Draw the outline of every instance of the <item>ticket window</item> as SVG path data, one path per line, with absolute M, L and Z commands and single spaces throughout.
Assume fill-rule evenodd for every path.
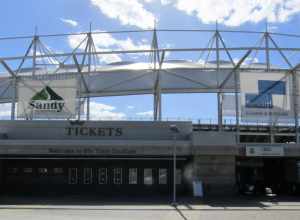
M 77 168 L 69 168 L 68 171 L 68 183 L 71 184 L 77 184 L 78 182 L 78 173 Z
M 158 173 L 159 175 L 158 181 L 160 185 L 164 185 L 167 184 L 167 180 L 168 172 L 166 171 L 169 171 L 165 168 L 160 168 Z
M 56 175 L 64 175 L 64 169 L 62 168 L 56 167 L 58 168 L 53 168 L 53 174 Z
M 8 175 L 17 175 L 19 171 L 19 168 L 13 167 L 9 167 L 7 171 Z
M 138 183 L 137 168 L 129 168 L 129 184 L 136 184 Z
M 144 185 L 151 186 L 149 185 L 153 185 L 153 169 L 149 168 L 145 168 L 147 169 L 144 169 Z
M 122 168 L 114 168 L 113 171 L 113 183 L 117 185 L 122 184 Z
M 26 174 L 32 174 L 33 172 L 33 168 L 23 168 L 23 173 Z
M 46 176 L 47 175 L 49 171 L 48 168 L 38 168 L 38 174 L 41 176 Z
M 107 184 L 108 180 L 108 173 L 107 168 L 98 168 L 98 184 Z
M 84 168 L 84 184 L 92 184 L 93 182 L 93 175 L 92 168 Z

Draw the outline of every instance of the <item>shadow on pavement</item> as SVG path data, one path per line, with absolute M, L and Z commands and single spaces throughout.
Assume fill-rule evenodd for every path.
M 0 209 L 65 209 L 104 210 L 133 210 L 138 211 L 149 210 L 156 211 L 171 210 L 176 210 L 181 217 L 185 219 L 184 215 L 182 211 L 210 210 L 214 211 L 225 210 L 265 210 L 268 208 L 272 207 L 272 210 L 279 210 L 275 207 L 280 205 L 280 210 L 288 210 L 300 208 L 300 198 L 294 197 L 249 197 L 245 196 L 225 197 L 213 197 L 202 199 L 190 197 L 179 197 L 178 202 L 179 206 L 175 207 L 171 206 L 171 197 L 165 196 L 115 196 L 111 197 L 107 196 L 91 195 L 48 195 L 44 196 L 38 195 L 2 195 L 0 197 Z

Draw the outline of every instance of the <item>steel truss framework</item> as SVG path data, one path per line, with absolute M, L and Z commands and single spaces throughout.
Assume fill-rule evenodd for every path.
M 9 79 L 13 91 L 10 99 L 1 102 L 11 102 L 11 120 L 16 120 L 15 116 L 17 99 L 17 85 L 25 77 L 29 77 L 23 75 L 24 69 L 24 63 L 30 62 L 31 66 L 27 72 L 32 77 L 39 77 L 38 68 L 39 65 L 52 66 L 52 70 L 50 74 L 64 74 L 64 68 L 67 66 L 72 66 L 74 70 L 72 72 L 78 79 L 79 90 L 78 99 L 86 101 L 86 119 L 90 120 L 90 97 L 101 96 L 101 91 L 94 95 L 90 90 L 89 83 L 86 79 L 86 75 L 92 73 L 97 73 L 101 67 L 99 63 L 99 56 L 113 54 L 149 54 L 149 68 L 154 74 L 154 82 L 153 87 L 149 93 L 152 93 L 154 98 L 154 114 L 153 118 L 158 121 L 162 119 L 162 93 L 169 93 L 161 88 L 161 79 L 164 66 L 166 62 L 166 54 L 176 52 L 198 52 L 202 56 L 206 55 L 203 66 L 198 68 L 199 71 L 204 70 L 212 70 L 218 73 L 226 69 L 227 73 L 218 84 L 216 90 L 218 99 L 218 122 L 219 130 L 222 130 L 222 93 L 227 92 L 234 92 L 235 96 L 235 105 L 237 133 L 237 142 L 239 142 L 239 127 L 240 123 L 238 102 L 239 90 L 238 72 L 242 70 L 281 71 L 292 75 L 296 134 L 297 143 L 298 141 L 298 102 L 297 95 L 299 94 L 296 81 L 296 77 L 300 63 L 293 65 L 289 58 L 286 54 L 287 52 L 300 53 L 300 47 L 280 47 L 278 43 L 274 40 L 274 36 L 295 38 L 300 40 L 300 35 L 276 33 L 272 33 L 267 30 L 265 32 L 245 31 L 219 30 L 216 26 L 216 30 L 176 30 L 158 29 L 148 30 L 126 31 L 92 32 L 91 27 L 89 32 L 71 34 L 39 35 L 19 37 L 12 37 L 0 38 L 0 41 L 27 39 L 32 39 L 28 48 L 23 56 L 18 56 L 0 57 L 0 63 L 6 71 L 8 76 L 3 76 L 0 73 L 0 79 Z M 152 33 L 152 39 L 151 48 L 138 50 L 111 50 L 99 51 L 94 41 L 94 36 L 104 34 L 121 34 L 144 33 Z M 209 33 L 212 35 L 208 43 L 207 47 L 189 48 L 160 48 L 158 36 L 161 32 L 175 32 Z M 60 53 L 55 53 L 44 44 L 43 40 L 47 38 L 66 37 L 74 35 L 83 36 L 81 41 L 78 45 L 72 52 Z M 243 34 L 247 36 L 254 34 L 260 35 L 259 41 L 258 45 L 250 46 L 228 47 L 225 43 L 222 35 L 227 34 Z M 254 66 L 245 66 L 244 64 L 251 54 L 255 56 L 258 52 L 263 52 L 265 59 L 265 65 L 260 67 Z M 287 67 L 274 67 L 271 62 L 270 52 L 277 51 Z M 202 86 L 204 83 L 183 75 L 179 75 L 169 72 L 173 76 Z M 199 90 L 190 90 L 186 87 L 175 91 L 184 93 L 189 92 L 205 92 L 205 89 Z M 206 66 L 212 53 L 215 55 L 215 66 Z M 119 85 L 136 79 L 143 76 L 137 75 L 137 76 L 115 83 Z M 229 66 L 225 67 L 223 65 L 224 59 L 221 59 L 220 53 L 225 53 Z M 234 84 L 232 90 L 226 90 L 224 85 L 233 80 Z M 239 52 L 243 54 L 238 61 L 235 60 L 232 53 Z M 17 68 L 12 68 L 9 62 L 19 62 Z M 129 90 L 125 93 L 120 93 L 120 95 L 126 95 L 137 94 Z M 6 87 L 0 94 L 0 98 L 8 90 Z M 78 109 L 78 118 L 80 121 L 81 111 L 80 106 Z M 41 60 L 45 61 L 42 65 L 37 63 Z

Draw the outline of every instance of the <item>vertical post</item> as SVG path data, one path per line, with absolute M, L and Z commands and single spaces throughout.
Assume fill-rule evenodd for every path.
M 81 74 L 78 74 L 77 78 L 78 88 L 78 121 L 82 120 L 81 119 L 81 83 L 82 81 Z
M 86 108 L 87 112 L 87 115 L 86 120 L 89 121 L 90 119 L 90 98 L 88 93 L 87 101 L 86 105 L 87 103 L 87 110 Z
M 240 129 L 239 112 L 239 105 L 238 88 L 238 77 L 237 73 L 238 74 L 237 70 L 233 70 L 235 71 L 234 74 L 235 93 L 235 103 L 236 119 L 236 141 L 238 145 L 240 142 Z
M 217 94 L 218 110 L 218 130 L 221 131 L 222 131 L 223 127 L 223 120 L 222 105 L 222 96 L 221 92 L 218 92 Z
M 80 95 L 81 97 L 80 92 L 79 90 L 78 99 L 78 121 L 82 120 L 81 119 L 81 98 Z M 80 80 L 79 83 L 80 84 L 81 84 Z M 80 90 L 80 85 L 79 88 Z
M 153 51 L 154 49 L 152 57 L 153 65 L 153 70 L 156 75 L 156 81 L 154 87 L 154 107 L 154 119 L 155 121 L 159 120 L 160 122 L 161 118 L 161 99 L 160 84 L 160 80 L 159 71 L 160 71 L 157 67 L 157 62 L 161 63 L 159 54 L 158 47 L 157 36 L 156 29 L 155 26 L 153 32 L 153 36 L 151 48 Z
M 17 85 L 16 80 L 16 76 L 11 76 L 13 77 L 12 80 L 13 94 L 12 98 L 11 111 L 11 120 L 15 120 L 15 113 L 16 99 Z
M 177 158 L 176 152 L 177 148 L 176 143 L 176 134 L 174 131 L 173 136 L 173 202 L 172 202 L 175 207 L 177 203 L 176 200 L 176 175 L 177 169 L 176 171 L 177 166 L 176 162 Z
M 33 52 L 32 67 L 33 67 L 32 72 L 33 76 L 35 75 L 36 67 L 36 58 L 37 46 L 36 41 L 37 43 L 37 36 L 34 36 L 33 43 Z
M 264 36 L 265 40 L 265 57 L 266 59 L 267 71 L 271 70 L 270 69 L 270 56 L 269 43 L 269 39 L 268 24 L 268 20 L 266 20 L 265 27 L 265 32 Z
M 172 204 L 173 206 L 177 206 L 176 189 L 176 183 L 177 185 L 176 179 L 177 169 L 176 171 L 177 166 L 176 162 L 177 158 L 176 159 L 177 155 L 177 148 L 176 144 L 177 146 L 176 140 L 177 142 L 177 137 L 176 135 L 180 132 L 176 124 L 171 124 L 169 128 L 172 133 L 173 137 L 173 199 Z
M 37 49 L 37 45 L 38 39 L 37 32 L 38 30 L 36 25 L 35 27 L 35 31 L 33 41 L 33 53 L 32 66 L 33 68 L 32 73 L 34 77 L 36 70 L 36 59 Z
M 292 72 L 292 76 L 293 94 L 293 105 L 294 111 L 295 129 L 296 143 L 299 143 L 299 130 L 298 113 L 298 78 L 296 74 L 297 74 L 297 70 L 296 70 Z
M 158 113 L 159 115 L 158 120 L 161 121 L 162 119 L 162 105 L 161 107 L 162 102 L 161 97 L 161 92 L 159 87 L 159 109 Z
M 220 90 L 217 94 L 218 110 L 218 130 L 221 131 L 222 131 L 222 123 L 223 119 L 222 110 L 222 100 L 221 93 Z M 216 54 L 217 72 L 217 76 L 219 75 L 220 65 L 220 58 L 219 41 L 219 37 L 218 24 L 216 21 L 216 31 L 215 35 L 216 39 Z M 219 81 L 218 82 L 219 84 Z
M 92 23 L 90 23 L 90 31 L 88 35 L 88 71 L 90 74 L 91 68 L 91 60 L 92 44 Z M 86 118 L 88 122 L 90 119 L 90 98 L 88 93 L 87 102 L 87 118 Z
M 266 21 L 266 31 L 264 35 L 265 41 L 265 54 L 266 62 L 265 60 L 266 64 L 266 71 L 269 72 L 270 70 L 270 55 L 269 44 L 269 40 L 268 25 Z M 269 113 L 270 123 L 270 142 L 273 143 L 274 143 L 274 133 L 273 122 L 273 118 L 272 118 L 273 116 L 271 112 Z

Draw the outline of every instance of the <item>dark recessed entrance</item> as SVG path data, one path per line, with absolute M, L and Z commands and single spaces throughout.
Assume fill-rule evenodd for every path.
M 170 193 L 172 189 L 173 171 L 172 167 L 173 163 L 172 158 L 71 158 L 46 158 L 16 159 L 2 159 L 2 191 L 8 193 L 51 194 L 88 194 L 111 195 L 157 195 Z M 186 189 L 183 174 L 186 158 L 178 158 L 177 165 L 177 183 L 178 193 L 184 193 Z
M 297 160 L 289 158 L 268 158 L 249 157 L 245 158 L 237 158 L 236 175 L 237 184 L 240 192 L 248 194 L 262 194 L 271 193 L 279 195 L 280 194 L 285 194 L 294 192 L 295 188 L 298 184 L 297 169 Z

